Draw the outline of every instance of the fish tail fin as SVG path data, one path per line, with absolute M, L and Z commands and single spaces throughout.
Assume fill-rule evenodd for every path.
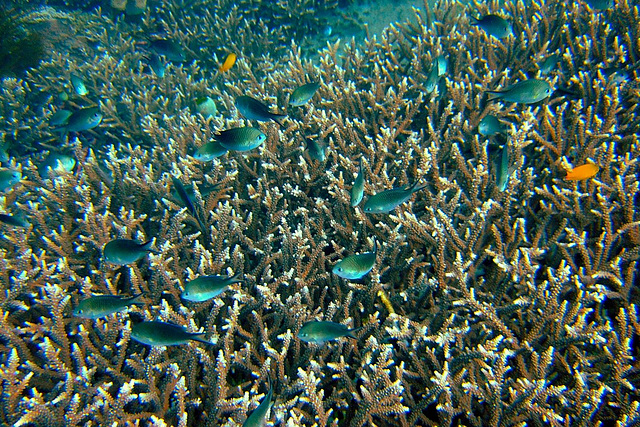
M 288 116 L 286 115 L 277 115 L 273 117 L 272 116 L 272 120 L 277 123 L 280 127 L 281 129 L 285 129 L 287 127 L 281 122 Z
M 355 334 L 359 332 L 362 328 L 363 330 L 363 326 L 349 330 L 349 331 L 346 336 L 346 337 L 351 338 L 356 340 L 358 339 Z
M 129 303 L 132 304 L 144 305 L 146 303 L 140 299 L 144 296 L 144 292 L 141 292 L 141 293 L 134 295 L 129 299 Z
M 244 281 L 243 277 L 242 279 L 243 273 L 238 273 L 236 274 L 230 278 L 231 283 L 243 283 Z
M 197 341 L 205 344 L 212 345 L 215 343 L 205 339 L 204 337 L 206 333 L 204 332 L 201 333 L 196 333 L 190 334 L 190 340 Z
M 478 25 L 480 20 L 479 19 L 472 16 L 469 16 L 470 21 L 470 25 L 476 26 L 477 25 Z
M 152 239 L 146 242 L 141 245 L 141 249 L 148 252 L 155 254 L 160 254 L 160 252 L 151 248 L 153 246 L 155 239 L 156 238 L 152 238 Z
M 418 179 L 405 190 L 412 192 L 410 193 L 414 193 L 423 189 L 427 187 L 428 184 L 426 184 L 419 186 L 419 179 Z
M 493 99 L 498 99 L 502 97 L 502 92 L 498 91 L 487 91 L 488 95 L 488 101 L 495 100 Z

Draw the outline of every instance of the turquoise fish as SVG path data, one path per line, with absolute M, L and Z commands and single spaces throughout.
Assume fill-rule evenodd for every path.
M 131 338 L 141 343 L 153 346 L 163 346 L 180 345 L 185 344 L 192 340 L 201 342 L 207 344 L 213 344 L 203 338 L 206 333 L 190 333 L 180 326 L 159 321 L 144 321 L 136 324 L 131 327 Z
M 271 386 L 268 392 L 265 396 L 261 403 L 251 412 L 243 424 L 243 427 L 264 427 L 266 424 L 266 418 L 268 413 L 272 406 L 273 387 Z
M 544 80 L 534 78 L 526 80 L 520 81 L 499 91 L 487 91 L 489 94 L 489 100 L 500 99 L 510 102 L 528 104 L 536 103 L 550 96 L 553 91 L 549 83 Z
M 360 279 L 370 272 L 373 268 L 376 260 L 377 248 L 377 241 L 374 241 L 374 247 L 373 251 L 349 256 L 340 261 L 333 267 L 332 272 L 342 278 L 349 280 L 353 280 Z
M 348 327 L 339 323 L 327 321 L 310 321 L 303 325 L 297 335 L 299 339 L 305 342 L 321 345 L 328 341 L 334 340 L 343 337 L 347 337 L 357 339 L 354 333 L 358 331 L 360 328 L 349 329 Z
M 359 170 L 358 174 L 355 179 L 350 192 L 351 196 L 351 206 L 355 207 L 362 201 L 364 194 L 364 181 L 363 160 L 360 156 Z
M 301 106 L 307 103 L 315 94 L 319 88 L 320 84 L 316 82 L 312 82 L 303 85 L 295 89 L 292 93 L 289 98 L 289 104 L 292 106 Z
M 103 248 L 104 261 L 119 265 L 125 265 L 133 263 L 143 258 L 150 252 L 154 252 L 151 248 L 153 241 L 153 239 L 145 243 L 140 243 L 134 240 L 126 239 L 114 239 L 106 244 Z
M 135 304 L 145 304 L 139 299 L 144 295 L 141 293 L 130 297 L 126 297 L 115 295 L 103 295 L 93 296 L 82 300 L 73 311 L 73 316 L 90 319 L 97 319 L 125 309 L 130 305 Z
M 229 150 L 244 151 L 248 151 L 261 145 L 266 139 L 266 135 L 258 129 L 256 128 L 245 126 L 223 130 L 214 136 L 214 140 L 220 144 L 223 147 Z
M 282 127 L 281 120 L 288 116 L 285 114 L 280 114 L 272 113 L 267 106 L 258 100 L 249 96 L 238 96 L 235 100 L 235 105 L 239 112 L 246 118 L 250 120 L 265 121 L 273 120 Z
M 194 302 L 203 302 L 222 294 L 232 283 L 242 283 L 239 273 L 233 277 L 217 275 L 213 275 L 201 276 L 186 283 L 184 291 L 181 294 L 181 298 Z
M 369 213 L 388 213 L 392 211 L 401 204 L 409 200 L 414 193 L 426 187 L 426 185 L 417 187 L 418 180 L 408 187 L 396 188 L 380 192 L 369 197 L 363 208 L 364 212 Z

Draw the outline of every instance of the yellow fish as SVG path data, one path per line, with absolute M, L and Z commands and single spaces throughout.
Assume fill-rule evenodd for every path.
M 571 170 L 567 172 L 565 179 L 577 181 L 578 180 L 585 180 L 591 178 L 596 175 L 599 170 L 599 165 L 588 163 L 583 165 L 576 167 Z
M 222 65 L 220 66 L 219 71 L 220 73 L 225 72 L 229 70 L 235 63 L 237 56 L 235 53 L 230 53 L 226 58 Z

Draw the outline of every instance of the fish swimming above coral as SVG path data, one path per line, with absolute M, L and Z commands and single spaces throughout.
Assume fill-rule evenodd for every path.
M 269 411 L 273 405 L 272 401 L 273 397 L 273 386 L 270 386 L 270 388 L 260 404 L 249 415 L 245 421 L 242 426 L 245 427 L 262 427 L 266 425 L 266 419 Z
M 339 323 L 328 321 L 311 321 L 304 324 L 299 331 L 297 337 L 304 342 L 321 345 L 329 341 L 344 337 L 355 339 L 358 339 L 354 334 L 362 328 L 357 328 L 351 329 L 346 326 Z
M 98 295 L 87 298 L 80 301 L 73 311 L 73 316 L 90 319 L 95 319 L 107 316 L 125 309 L 129 306 L 135 304 L 145 304 L 140 300 L 144 293 L 142 293 L 129 297 L 125 297 L 117 295 Z
M 229 150 L 242 151 L 248 151 L 258 147 L 266 140 L 266 135 L 258 129 L 256 128 L 245 126 L 223 130 L 214 136 L 214 140 L 223 147 Z
M 358 174 L 355 179 L 350 192 L 351 199 L 350 200 L 350 206 L 355 207 L 362 201 L 364 194 L 364 178 L 363 163 L 363 159 L 364 158 L 360 157 L 359 166 L 359 170 Z
M 26 221 L 23 217 L 15 215 L 4 214 L 0 214 L 0 222 L 1 222 L 8 225 L 25 228 L 29 227 L 30 223 Z
M 600 168 L 598 165 L 592 163 L 589 163 L 576 167 L 568 171 L 565 177 L 566 180 L 575 180 L 573 181 L 581 180 L 585 180 L 591 178 L 597 174 Z
M 342 278 L 350 280 L 355 280 L 360 279 L 370 272 L 373 268 L 375 264 L 377 252 L 377 241 L 374 240 L 374 246 L 373 251 L 349 256 L 341 260 L 333 267 L 332 272 Z
M 369 213 L 388 213 L 392 211 L 401 204 L 409 200 L 414 193 L 426 187 L 426 184 L 422 186 L 418 186 L 418 180 L 408 187 L 397 188 L 386 190 L 371 196 L 368 198 L 363 207 L 364 212 Z
M 96 127 L 101 123 L 103 116 L 98 107 L 86 107 L 72 112 L 63 127 L 57 129 L 65 134 L 69 132 L 80 132 L 92 129 Z
M 471 25 L 477 26 L 485 31 L 486 33 L 499 39 L 505 38 L 512 34 L 512 27 L 510 22 L 498 15 L 494 14 L 489 14 L 479 18 L 471 17 Z
M 21 180 L 22 176 L 21 172 L 17 170 L 11 169 L 0 169 L 0 192 L 5 191 L 10 188 Z
M 131 264 L 141 259 L 151 252 L 156 252 L 151 249 L 154 240 L 151 240 L 145 243 L 140 243 L 134 240 L 126 239 L 114 239 L 106 244 L 103 248 L 103 255 L 106 262 L 118 265 L 126 265 Z
M 173 40 L 169 39 L 164 39 L 160 38 L 158 39 L 154 39 L 149 41 L 149 46 L 150 50 L 158 55 L 163 56 L 169 61 L 174 62 L 186 62 L 186 56 L 182 47 L 179 43 Z
M 192 156 L 197 160 L 203 162 L 207 162 L 226 154 L 229 150 L 216 141 L 211 141 L 199 147 Z
M 231 284 L 238 283 L 242 283 L 242 279 L 240 279 L 240 273 L 232 277 L 219 275 L 213 275 L 201 276 L 186 283 L 184 290 L 181 294 L 181 298 L 188 301 L 197 302 L 203 302 L 213 298 L 223 293 Z
M 212 343 L 203 338 L 206 333 L 191 333 L 187 331 L 182 327 L 174 324 L 158 321 L 145 321 L 135 324 L 131 328 L 131 338 L 141 343 L 153 346 L 166 346 L 187 344 L 190 341 L 196 341 L 211 345 Z
M 237 97 L 235 100 L 235 105 L 239 112 L 246 118 L 250 120 L 265 121 L 272 120 L 282 127 L 283 127 L 282 120 L 288 116 L 285 114 L 272 113 L 267 106 L 260 101 L 249 96 L 243 95 Z
M 501 90 L 491 91 L 486 92 L 490 94 L 488 100 L 501 99 L 510 102 L 528 104 L 533 104 L 541 101 L 550 96 L 553 91 L 549 83 L 544 80 L 532 78 L 534 79 L 531 79 L 520 81 Z
M 483 118 L 480 122 L 478 126 L 478 131 L 481 135 L 486 136 L 491 136 L 500 133 L 504 132 L 504 125 L 496 116 L 489 114 Z
M 301 106 L 305 104 L 310 101 L 320 87 L 320 84 L 316 82 L 312 82 L 303 85 L 295 89 L 291 94 L 289 98 L 289 105 L 294 106 Z

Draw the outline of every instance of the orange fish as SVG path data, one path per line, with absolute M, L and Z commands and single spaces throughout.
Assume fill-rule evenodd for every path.
M 234 64 L 236 60 L 237 57 L 235 53 L 230 53 L 226 58 L 223 64 L 219 67 L 219 72 L 225 72 L 229 70 Z
M 574 168 L 567 172 L 565 179 L 570 180 L 585 180 L 591 178 L 596 175 L 599 170 L 599 166 L 595 164 L 589 163 Z

